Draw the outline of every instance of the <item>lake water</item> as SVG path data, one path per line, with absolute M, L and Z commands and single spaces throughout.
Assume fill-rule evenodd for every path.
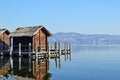
M 15 58 L 1 57 L 0 60 L 0 80 L 3 80 L 3 78 L 6 78 L 6 80 L 45 80 L 120 80 L 120 46 L 76 46 L 72 48 L 72 53 L 67 55 L 62 55 L 60 58 L 48 59 L 33 60 L 29 58 Z

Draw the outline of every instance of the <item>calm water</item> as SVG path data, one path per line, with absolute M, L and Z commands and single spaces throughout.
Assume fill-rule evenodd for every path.
M 76 47 L 73 47 L 72 58 L 72 60 L 70 61 L 65 61 L 63 57 L 61 60 L 61 67 L 60 69 L 55 67 L 54 60 L 51 60 L 51 66 L 50 71 L 53 75 L 52 74 L 51 80 L 120 80 L 120 46 L 80 46 Z
M 77 47 L 73 47 L 72 54 L 66 55 L 62 55 L 60 58 L 48 59 L 33 60 L 29 58 L 9 58 L 1 57 L 0 60 L 0 80 L 2 80 L 3 77 L 9 80 L 36 80 L 34 79 L 39 80 L 120 80 L 120 46 L 75 46 Z M 12 68 L 14 69 L 11 69 Z

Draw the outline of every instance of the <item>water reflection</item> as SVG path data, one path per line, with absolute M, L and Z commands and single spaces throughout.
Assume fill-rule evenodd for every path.
M 38 58 L 34 60 L 35 59 L 30 58 L 18 57 L 15 58 L 11 57 L 7 58 L 9 57 L 0 57 L 0 80 L 4 79 L 7 80 L 11 79 L 12 80 L 22 80 L 20 79 L 25 80 L 50 80 L 50 79 L 52 75 L 52 73 L 49 73 L 50 65 L 50 58 L 48 59 L 38 59 Z M 57 68 L 61 68 L 61 57 L 56 57 L 52 59 L 56 60 L 55 61 L 55 65 Z M 65 56 L 64 54 L 65 61 L 70 60 L 71 60 L 71 54 L 66 54 Z

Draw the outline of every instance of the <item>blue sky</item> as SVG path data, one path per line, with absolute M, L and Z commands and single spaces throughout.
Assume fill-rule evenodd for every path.
M 0 28 L 6 28 L 10 30 L 10 31 L 14 31 L 17 27 L 22 27 L 38 25 L 42 25 L 44 26 L 53 33 L 60 32 L 76 32 L 84 34 L 115 34 L 120 35 L 120 0 L 0 0 Z

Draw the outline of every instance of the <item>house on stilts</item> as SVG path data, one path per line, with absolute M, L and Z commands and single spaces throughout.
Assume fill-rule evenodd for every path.
M 0 29 L 0 53 L 2 54 L 4 52 L 8 52 L 9 51 L 10 43 L 10 37 L 9 36 L 10 32 L 6 29 Z
M 14 52 L 18 52 L 19 50 L 19 48 L 21 48 L 21 52 L 28 52 L 29 50 L 29 48 L 31 48 L 31 52 L 35 52 L 36 50 L 36 46 L 38 49 L 38 51 L 47 51 L 47 47 L 48 37 L 52 35 L 44 26 L 32 26 L 30 27 L 22 27 L 18 28 L 13 32 L 10 34 L 10 39 L 11 43 L 10 41 L 11 45 L 10 43 L 11 47 L 11 50 Z

